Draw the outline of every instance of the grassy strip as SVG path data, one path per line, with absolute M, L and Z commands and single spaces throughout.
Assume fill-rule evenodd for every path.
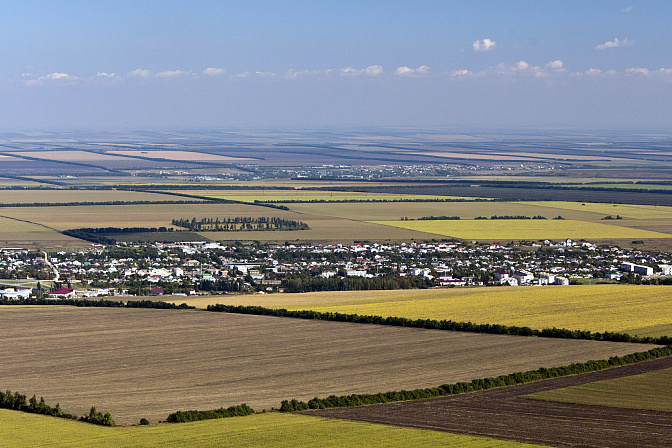
M 625 365 L 672 355 L 672 345 L 661 348 L 655 348 L 651 350 L 618 357 L 612 357 L 607 360 L 594 361 L 592 360 L 585 363 L 576 363 L 566 366 L 550 368 L 541 368 L 533 371 L 521 372 L 490 378 L 476 379 L 469 382 L 460 382 L 453 384 L 447 384 L 434 388 L 419 389 L 408 391 L 396 391 L 374 394 L 357 394 L 338 396 L 333 395 L 326 398 L 314 398 L 306 402 L 295 400 L 283 400 L 279 412 L 290 412 L 341 407 L 347 407 L 440 397 L 485 390 L 497 387 L 509 386 L 552 378 L 597 371 L 612 367 Z
M 0 392 L 0 408 L 50 416 L 81 421 L 104 426 L 114 426 L 114 422 L 109 412 L 104 414 L 96 411 L 95 407 L 92 407 L 88 415 L 77 418 L 77 416 L 63 412 L 58 403 L 53 408 L 46 404 L 42 396 L 38 402 L 35 395 L 27 401 L 25 395 L 7 390 L 6 392 Z
M 241 306 L 217 304 L 207 306 L 207 311 L 243 314 L 266 315 L 295 318 L 384 325 L 443 330 L 450 331 L 460 331 L 482 333 L 572 339 L 597 340 L 603 341 L 644 343 L 666 345 L 672 344 L 672 337 L 664 336 L 655 338 L 633 336 L 625 333 L 607 332 L 597 332 L 551 328 L 539 330 L 528 327 L 510 326 L 495 324 L 478 324 L 470 322 L 457 322 L 450 320 L 418 319 L 410 319 L 402 317 L 386 317 L 370 315 L 347 314 L 335 312 L 323 312 L 308 310 L 289 311 L 285 309 L 274 309 L 257 306 Z
M 228 408 L 222 408 L 214 410 L 204 411 L 191 410 L 187 411 L 178 411 L 169 415 L 166 421 L 172 423 L 177 423 L 188 422 L 211 419 L 225 418 L 239 416 L 247 416 L 255 413 L 255 411 L 246 404 L 236 405 Z

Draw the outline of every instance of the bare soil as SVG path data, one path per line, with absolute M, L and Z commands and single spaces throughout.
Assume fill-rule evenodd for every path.
M 651 349 L 650 345 L 567 340 L 480 334 L 207 312 L 195 310 L 174 310 L 50 307 L 0 307 L 0 338 L 3 342 L 3 358 L 0 364 L 0 388 L 43 397 L 52 406 L 59 402 L 64 411 L 82 415 L 95 405 L 99 411 L 112 413 L 117 423 L 137 423 L 142 416 L 152 421 L 164 420 L 170 412 L 189 409 L 205 410 L 245 403 L 257 410 L 279 407 L 281 400 L 296 398 L 302 400 L 334 394 L 369 393 L 437 386 L 442 384 L 539 368 L 557 366 Z
M 532 383 L 449 397 L 389 404 L 306 412 L 318 416 L 443 431 L 553 446 L 595 448 L 672 447 L 672 414 L 666 412 L 582 405 L 531 400 L 522 397 L 528 394 L 639 374 L 672 367 L 672 356 L 627 366 L 613 368 L 597 372 L 546 380 Z

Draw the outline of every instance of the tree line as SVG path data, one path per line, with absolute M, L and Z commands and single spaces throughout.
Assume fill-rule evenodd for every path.
M 202 218 L 198 220 L 194 216 L 191 220 L 183 218 L 179 219 L 173 219 L 172 224 L 176 226 L 188 229 L 192 231 L 221 231 L 225 232 L 238 231 L 264 231 L 285 230 L 289 231 L 300 230 L 308 230 L 309 228 L 307 224 L 303 222 L 275 217 L 241 217 L 216 219 L 210 218 Z
M 113 418 L 109 412 L 104 414 L 97 411 L 95 407 L 92 407 L 88 415 L 82 416 L 78 418 L 75 415 L 63 412 L 58 402 L 54 408 L 46 404 L 42 396 L 38 402 L 34 394 L 29 400 L 26 400 L 26 396 L 17 392 L 12 393 L 9 389 L 5 392 L 0 391 L 0 408 L 57 417 L 76 420 L 106 426 L 114 426 Z
M 384 276 L 369 278 L 360 277 L 338 278 L 330 278 L 314 277 L 306 275 L 302 275 L 293 278 L 283 279 L 281 284 L 285 291 L 293 293 L 321 291 L 348 291 L 371 290 L 385 290 L 408 289 L 418 288 L 423 289 L 433 286 L 432 281 L 420 277 L 412 276 L 405 277 L 395 276 Z
M 227 408 L 221 408 L 213 410 L 203 411 L 192 410 L 186 411 L 178 411 L 170 414 L 166 420 L 168 423 L 179 423 L 211 419 L 225 418 L 239 416 L 246 416 L 255 413 L 255 412 L 252 408 L 245 404 L 234 406 Z
M 612 367 L 625 365 L 672 355 L 672 345 L 620 357 L 612 357 L 607 360 L 593 361 L 588 361 L 584 363 L 576 363 L 566 366 L 550 368 L 542 368 L 535 370 L 473 380 L 469 382 L 460 382 L 452 384 L 445 384 L 438 387 L 421 389 L 396 391 L 374 394 L 355 394 L 339 396 L 333 395 L 326 398 L 314 398 L 306 402 L 295 400 L 285 400 L 281 402 L 280 412 L 292 412 L 313 409 L 322 409 L 338 407 L 346 407 L 439 397 L 491 389 L 497 387 L 511 386 L 546 379 L 597 371 Z
M 135 205 L 158 204 L 202 204 L 204 201 L 197 201 L 193 200 L 189 201 L 185 200 L 167 201 L 152 201 L 144 200 L 142 201 L 90 201 L 78 202 L 74 201 L 70 202 L 49 202 L 43 203 L 39 202 L 27 203 L 0 203 L 0 207 L 39 207 L 72 206 L 88 206 L 111 205 Z
M 178 305 L 173 303 L 158 301 L 145 300 L 135 301 L 129 300 L 125 305 L 123 301 L 118 301 L 103 299 L 99 300 L 79 299 L 72 299 L 62 298 L 58 299 L 30 298 L 10 299 L 3 296 L 0 300 L 0 305 L 54 305 L 84 307 L 101 307 L 124 308 L 141 308 L 164 309 L 194 309 L 194 306 L 190 306 L 184 303 Z
M 127 228 L 107 227 L 105 228 L 89 228 L 71 229 L 60 232 L 64 235 L 100 244 L 113 245 L 117 242 L 113 235 L 119 235 L 143 233 L 156 233 L 173 232 L 174 228 L 160 227 L 129 227 Z
M 672 337 L 665 336 L 657 337 L 645 337 L 633 336 L 627 333 L 607 332 L 593 332 L 585 330 L 572 330 L 559 328 L 535 329 L 525 326 L 509 326 L 497 324 L 478 324 L 470 322 L 458 322 L 450 320 L 418 319 L 412 319 L 401 317 L 386 317 L 371 315 L 348 314 L 335 312 L 321 312 L 310 310 L 298 310 L 274 309 L 257 306 L 240 306 L 218 304 L 207 306 L 207 311 L 259 315 L 345 322 L 397 326 L 442 330 L 447 331 L 460 331 L 480 333 L 543 337 L 554 338 L 596 340 L 617 342 L 650 343 L 664 345 L 672 345 Z

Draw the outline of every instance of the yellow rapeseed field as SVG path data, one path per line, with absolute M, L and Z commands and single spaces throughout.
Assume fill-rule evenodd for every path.
M 291 414 L 273 413 L 189 423 L 110 428 L 56 418 L 0 409 L 0 447 L 31 448 L 65 446 L 72 448 L 107 447 L 208 447 L 276 447 L 379 447 L 418 447 L 519 448 L 539 446 L 442 432 L 320 418 Z
M 374 223 L 464 239 L 484 240 L 533 239 L 569 239 L 640 238 L 672 238 L 672 235 L 657 232 L 585 221 L 567 220 L 502 219 L 500 220 L 427 220 L 405 221 L 370 221 Z

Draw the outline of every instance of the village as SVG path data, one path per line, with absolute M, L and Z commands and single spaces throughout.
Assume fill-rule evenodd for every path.
M 349 245 L 335 244 L 284 244 L 236 243 L 229 245 L 213 242 L 191 242 L 104 246 L 95 244 L 86 249 L 57 251 L 49 253 L 21 248 L 5 248 L 1 250 L 0 273 L 0 298 L 15 299 L 32 297 L 57 298 L 111 296 L 126 296 L 266 293 L 299 292 L 325 290 L 383 289 L 444 287 L 537 286 L 615 282 L 640 283 L 672 275 L 669 255 L 608 247 L 598 247 L 591 243 L 568 240 L 553 242 L 547 240 L 529 245 L 506 245 L 447 241 L 388 244 L 360 242 Z

